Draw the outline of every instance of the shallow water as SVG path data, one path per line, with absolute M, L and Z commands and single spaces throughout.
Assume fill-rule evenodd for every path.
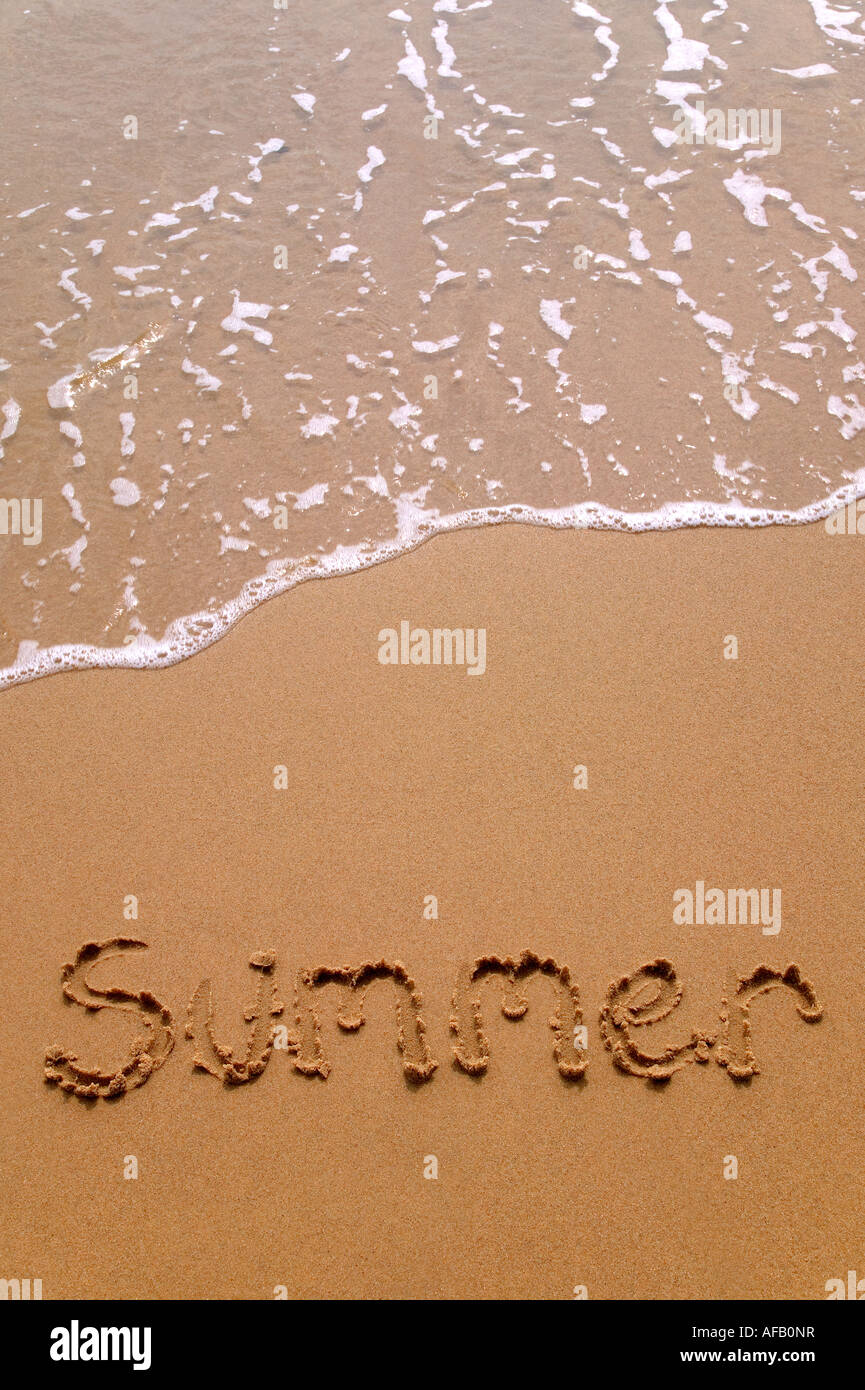
M 71 666 L 167 664 L 205 646 L 258 602 L 308 576 L 350 571 L 405 550 L 439 530 L 516 519 L 560 526 L 655 527 L 787 523 L 827 514 L 843 498 L 865 494 L 865 364 L 861 358 L 865 21 L 859 10 L 818 0 L 617 0 L 597 8 L 580 0 L 440 0 L 422 5 L 312 0 L 152 3 L 143 14 L 104 0 L 6 3 L 0 21 L 4 163 L 0 220 L 0 495 L 8 504 L 41 501 L 39 536 L 32 505 L 0 540 L 0 684 Z

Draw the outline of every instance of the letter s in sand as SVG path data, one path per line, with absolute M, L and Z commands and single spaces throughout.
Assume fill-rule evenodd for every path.
M 127 1061 L 110 1070 L 82 1064 L 77 1054 L 58 1046 L 48 1049 L 45 1060 L 45 1081 L 81 1098 L 118 1097 L 144 1084 L 153 1071 L 161 1067 L 171 1052 L 174 1044 L 173 1020 L 169 1010 L 147 991 L 129 991 L 113 985 L 100 990 L 89 983 L 89 974 L 97 963 L 130 950 L 146 949 L 146 943 L 128 938 L 115 938 L 102 943 L 90 942 L 80 948 L 73 963 L 65 965 L 62 972 L 64 997 L 68 1000 L 94 1012 L 109 1007 L 137 1017 L 145 1027 L 133 1040 Z

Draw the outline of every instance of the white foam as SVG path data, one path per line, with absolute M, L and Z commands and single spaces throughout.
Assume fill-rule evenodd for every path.
M 611 20 L 583 0 L 572 0 L 571 9 L 576 17 L 588 20 L 595 25 L 594 36 L 597 43 L 608 50 L 609 56 L 601 70 L 592 74 L 592 80 L 596 82 L 604 81 L 618 62 L 619 46 L 612 38 Z
M 645 261 L 650 259 L 650 253 L 645 246 L 642 237 L 642 231 L 633 227 L 629 232 L 629 247 L 631 256 L 635 259 L 641 261 Z
M 854 283 L 858 278 L 858 272 L 854 269 L 846 252 L 836 244 L 833 244 L 831 250 L 823 254 L 822 259 L 839 271 L 846 280 Z
M 602 14 L 585 0 L 573 0 L 571 7 L 574 14 L 579 17 L 590 19 L 605 25 L 610 23 L 610 19 Z
M 538 152 L 537 147 L 527 147 L 520 150 L 496 157 L 495 163 L 505 166 L 514 166 L 519 164 L 534 154 Z
M 828 63 L 821 63 L 794 69 L 772 68 L 774 72 L 800 79 L 805 79 L 833 75 L 837 75 L 837 70 Z
M 21 417 L 21 405 L 13 398 L 9 398 L 0 409 L 4 417 L 3 427 L 0 431 L 0 441 L 10 438 L 15 434 Z
M 325 482 L 312 485 L 309 489 L 295 495 L 294 510 L 305 511 L 314 506 L 323 505 L 329 489 L 329 484 Z
M 800 399 L 799 394 L 791 389 L 781 384 L 775 382 L 770 378 L 764 375 L 758 383 L 761 389 L 767 390 L 779 395 L 793 404 L 798 404 Z
M 86 534 L 82 534 L 74 543 L 61 551 L 66 557 L 70 570 L 77 572 L 83 570 L 83 565 L 81 557 L 88 543 Z M 0 673 L 0 681 L 2 681 L 2 673 Z
M 369 183 L 376 168 L 381 167 L 386 161 L 383 153 L 377 146 L 371 145 L 366 149 L 367 163 L 358 170 L 358 176 L 363 183 Z
M 137 504 L 140 500 L 141 495 L 139 487 L 129 479 L 121 476 L 111 480 L 109 485 L 113 495 L 113 500 L 116 505 L 122 507 L 129 507 Z
M 155 213 L 146 224 L 144 230 L 147 231 L 155 227 L 162 227 L 176 225 L 180 224 L 180 219 L 172 213 Z
M 85 519 L 79 500 L 75 497 L 74 486 L 70 483 L 65 483 L 61 489 L 61 493 L 69 505 L 73 519 L 79 524 L 89 528 L 89 524 Z
M 547 299 L 540 301 L 540 314 L 541 318 L 548 328 L 566 341 L 570 339 L 574 326 L 566 321 L 562 315 L 563 303 L 557 300 Z
M 601 0 L 555 5 L 567 51 L 551 55 L 541 18 L 521 30 L 526 55 L 510 52 L 508 6 L 439 0 L 393 30 L 381 25 L 353 64 L 356 105 L 333 65 L 334 28 L 264 68 L 273 119 L 288 120 L 287 141 L 240 121 L 178 182 L 142 165 L 138 208 L 124 225 L 104 221 L 97 198 L 106 171 L 87 163 L 93 208 L 66 217 L 60 201 L 41 224 L 7 221 L 7 235 L 53 254 L 33 257 L 34 285 L 48 266 L 44 289 L 9 341 L 25 345 L 7 381 L 37 432 L 46 387 L 60 434 L 45 430 L 67 489 L 63 508 L 49 486 L 67 534 L 76 491 L 100 549 L 128 531 L 157 547 L 185 512 L 205 576 L 217 536 L 227 564 L 201 592 L 238 598 L 230 608 L 172 625 L 171 652 L 147 665 L 180 659 L 281 585 L 302 554 L 301 574 L 347 573 L 455 526 L 513 521 L 647 530 L 682 524 L 755 525 L 800 519 L 782 510 L 849 483 L 863 437 L 856 211 L 865 199 L 847 141 L 857 113 L 840 44 L 814 31 L 775 60 L 813 63 L 742 97 L 750 72 L 745 27 L 716 8 L 655 0 L 635 56 L 622 2 L 607 17 Z M 834 201 L 797 184 L 796 141 L 813 151 L 814 130 L 791 120 L 783 161 L 748 165 L 742 152 L 662 150 L 661 124 L 704 95 L 723 105 L 708 37 L 737 71 L 728 100 L 760 102 L 782 89 L 832 135 L 824 157 L 843 176 Z M 120 434 L 121 380 L 89 393 L 104 376 L 89 348 L 107 322 L 132 340 L 151 316 L 170 340 L 138 376 L 137 427 Z M 60 631 L 77 634 L 90 618 L 97 638 L 117 599 L 101 566 L 87 565 L 88 598 Z M 647 369 L 666 424 L 659 430 L 616 374 L 628 341 Z M 640 99 L 628 120 L 595 84 L 620 44 Z M 86 219 L 112 229 L 100 261 L 82 257 Z M 125 515 L 106 508 L 112 473 L 140 493 Z M 719 510 L 670 511 L 655 498 L 725 498 Z M 252 588 L 235 596 L 239 548 L 264 572 Z M 287 538 L 270 525 L 274 500 L 299 503 Z M 277 290 L 269 266 L 272 243 L 289 242 L 290 265 Z M 448 109 L 442 131 L 420 130 L 432 90 Z M 426 372 L 435 370 L 453 408 L 445 410 L 425 399 Z M 717 225 L 707 242 L 686 211 L 712 206 Z M 293 96 L 323 72 L 314 117 Z M 141 613 L 153 611 L 155 571 L 143 571 Z M 574 240 L 594 242 L 585 274 L 572 261 Z M 170 619 L 183 607 L 183 591 L 159 586 Z M 274 292 L 273 306 L 244 301 L 228 278 L 256 294 Z M 423 157 L 419 183 L 406 162 L 405 131 L 412 127 L 409 156 Z M 551 60 L 548 90 L 523 80 Z M 108 473 L 93 445 L 107 421 Z M 551 513 L 531 507 L 551 497 L 575 506 Z M 772 452 L 773 430 L 787 428 L 782 462 Z M 783 163 L 796 194 L 772 186 Z M 244 226 L 262 254 L 244 261 Z M 447 171 L 450 140 L 465 168 Z M 653 331 L 629 340 L 638 318 Z M 719 380 L 722 358 L 736 392 Z M 252 168 L 253 193 L 237 192 Z M 206 366 L 218 353 L 222 380 Z M 67 267 L 61 296 L 51 282 Z M 202 192 L 203 171 L 220 183 Z M 842 11 L 847 37 L 859 31 Z M 358 192 L 371 206 L 356 215 Z
M 358 475 L 357 481 L 364 484 L 371 493 L 386 498 L 390 496 L 390 490 L 386 479 L 377 470 L 376 474 L 368 476 Z
M 213 185 L 197 198 L 188 202 L 177 202 L 172 205 L 172 212 L 177 212 L 185 209 L 198 207 L 207 212 L 213 211 L 216 198 L 219 193 L 218 185 Z M 268 142 L 267 146 L 259 146 L 265 154 L 270 152 L 272 148 L 279 146 L 281 142 L 275 140 Z
M 220 544 L 220 556 L 231 551 L 237 551 L 244 552 L 250 549 L 252 542 L 247 539 L 231 536 L 233 535 L 222 533 L 219 538 Z
M 648 512 L 627 512 L 590 502 L 563 508 L 538 508 L 517 504 L 478 508 L 447 515 L 425 510 L 417 501 L 402 498 L 397 509 L 399 528 L 395 540 L 374 547 L 337 545 L 331 553 L 303 562 L 288 573 L 280 563 L 269 563 L 264 574 L 244 584 L 239 594 L 213 611 L 197 612 L 172 622 L 161 637 L 115 647 L 99 647 L 89 644 L 60 644 L 41 649 L 31 642 L 20 643 L 15 663 L 0 672 L 0 687 L 26 682 L 51 673 L 76 669 L 161 668 L 176 664 L 218 641 L 244 616 L 275 595 L 286 592 L 307 579 L 355 572 L 409 552 L 435 535 L 463 529 L 517 522 L 559 529 L 595 529 L 638 532 L 699 526 L 756 528 L 782 524 L 805 524 L 825 518 L 865 492 L 865 467 L 831 495 L 797 509 L 747 507 L 734 498 L 727 502 L 672 501 Z M 832 397 L 833 411 L 852 428 L 861 406 Z
M 83 441 L 83 436 L 81 430 L 70 421 L 65 420 L 60 422 L 60 430 L 61 434 L 71 439 L 74 448 L 79 451 Z M 84 467 L 86 460 L 84 454 L 80 452 L 76 452 L 73 456 L 73 466 L 78 467 Z
M 452 270 L 451 268 L 445 268 L 437 273 L 434 283 L 436 287 L 446 284 L 452 281 L 465 278 L 465 273 Z
M 432 37 L 441 58 L 441 62 L 437 70 L 438 75 L 444 77 L 461 77 L 461 73 L 455 69 L 453 65 L 456 59 L 455 51 L 448 41 L 448 23 L 441 19 L 432 29 Z
M 135 426 L 135 417 L 133 413 L 129 412 L 122 412 L 119 417 L 122 432 L 120 448 L 121 456 L 125 457 L 129 457 L 133 455 L 135 451 L 135 444 L 131 437 Z
M 182 369 L 184 373 L 196 375 L 196 385 L 199 390 L 218 391 L 222 383 L 220 379 L 208 372 L 206 368 L 192 363 L 189 358 L 185 358 L 182 363 Z
M 47 397 L 49 406 L 53 409 L 68 409 L 74 407 L 74 396 L 71 386 L 72 381 L 79 375 L 82 369 L 79 365 L 74 371 L 61 378 L 47 389 Z
M 278 137 L 272 137 L 263 143 L 257 141 L 257 146 L 260 152 L 257 156 L 246 156 L 251 167 L 247 176 L 248 180 L 256 183 L 261 181 L 262 176 L 260 165 L 263 159 L 268 155 L 284 148 L 284 141 Z M 221 213 L 222 217 L 226 217 L 230 220 L 239 220 L 232 214 Z M 174 207 L 184 206 L 179 204 Z M 210 190 L 214 192 L 219 190 Z
M 222 320 L 221 327 L 229 332 L 235 333 L 245 331 L 251 333 L 255 341 L 267 345 L 272 344 L 272 334 L 267 330 L 246 321 L 251 318 L 267 318 L 272 308 L 270 304 L 241 301 L 237 290 L 233 290 L 234 303 L 230 314 Z
M 829 38 L 842 42 L 847 42 L 859 45 L 865 45 L 865 36 L 848 32 L 849 26 L 857 24 L 861 26 L 863 21 L 861 13 L 853 8 L 836 9 L 826 0 L 808 0 L 818 25 Z
M 768 195 L 787 201 L 791 198 L 786 190 L 768 187 L 758 175 L 745 173 L 738 168 L 733 176 L 723 180 L 724 185 L 731 194 L 742 204 L 746 218 L 753 226 L 768 227 L 768 220 L 763 204 Z
M 397 69 L 402 76 L 406 77 L 409 82 L 419 90 L 426 91 L 427 87 L 426 68 L 424 60 L 410 40 L 406 38 L 405 43 L 405 56 L 398 62 Z
M 731 324 L 722 318 L 711 315 L 703 310 L 694 314 L 694 321 L 709 332 L 717 333 L 727 338 L 733 337 L 733 328 Z
M 403 404 L 393 409 L 389 415 L 389 421 L 397 430 L 417 433 L 418 428 L 414 420 L 415 416 L 421 413 L 421 409 L 403 398 Z
M 315 414 L 301 428 L 301 432 L 304 438 L 312 438 L 332 435 L 339 422 L 338 418 L 330 414 Z
M 851 394 L 844 398 L 834 395 L 830 396 L 827 406 L 828 413 L 834 416 L 842 421 L 841 435 L 846 439 L 853 439 L 865 426 L 865 405 L 860 403 L 857 395 Z
M 414 350 L 420 353 L 429 355 L 449 350 L 457 345 L 460 341 L 460 335 L 452 335 L 437 341 L 427 340 L 413 340 L 412 343 Z
M 58 285 L 71 295 L 75 303 L 83 304 L 84 308 L 88 310 L 92 307 L 92 298 L 87 294 L 79 289 L 72 278 L 79 273 L 79 267 L 75 266 L 67 268 L 62 272 L 58 281 Z

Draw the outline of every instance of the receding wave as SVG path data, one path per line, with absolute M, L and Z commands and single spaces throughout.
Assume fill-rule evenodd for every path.
M 815 520 L 865 492 L 865 365 L 859 352 L 864 18 L 859 11 L 814 0 L 619 0 L 597 7 L 579 0 L 442 0 L 424 5 L 293 0 L 288 9 L 244 0 L 215 23 L 209 6 L 156 3 L 144 14 L 87 6 L 4 19 L 7 162 L 0 247 L 3 284 L 0 396 L 0 685 L 71 667 L 168 665 L 208 645 L 254 606 L 308 578 L 360 570 L 451 529 L 509 522 L 635 530 L 701 525 L 758 526 Z

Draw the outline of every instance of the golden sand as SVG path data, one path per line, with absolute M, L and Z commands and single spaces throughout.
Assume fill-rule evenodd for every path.
M 390 565 L 296 591 L 261 607 L 214 647 L 168 671 L 88 672 L 39 680 L 3 695 L 2 1019 L 4 1274 L 43 1279 L 44 1298 L 512 1297 L 821 1299 L 860 1255 L 863 1089 L 861 874 L 861 539 L 812 526 L 749 533 L 577 534 L 508 527 L 441 538 Z M 379 663 L 377 634 L 407 619 L 417 626 L 486 629 L 487 670 Z M 673 892 L 695 882 L 781 890 L 781 925 L 676 925 Z M 120 940 L 147 944 L 78 961 L 81 946 Z M 49 1064 L 74 1090 L 45 1084 L 46 1052 Z

